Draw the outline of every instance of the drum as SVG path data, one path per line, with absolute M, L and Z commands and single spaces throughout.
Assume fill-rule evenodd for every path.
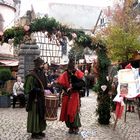
M 45 96 L 45 100 L 46 112 L 46 120 L 52 121 L 57 120 L 57 113 L 59 101 L 59 97 L 56 95 L 52 95 L 54 94 Z

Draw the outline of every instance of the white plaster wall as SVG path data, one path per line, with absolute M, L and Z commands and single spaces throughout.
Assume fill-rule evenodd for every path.
M 14 53 L 13 46 L 10 45 L 6 43 L 2 43 L 4 44 L 0 45 L 0 54 L 2 54 L 13 55 Z
M 4 21 L 4 31 L 7 27 L 8 28 L 14 25 L 15 11 L 14 9 L 7 6 L 1 5 L 0 6 L 0 14 L 2 14 Z

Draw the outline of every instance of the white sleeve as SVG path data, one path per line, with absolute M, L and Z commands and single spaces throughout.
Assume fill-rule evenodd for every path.
M 14 83 L 13 89 L 13 93 L 16 97 L 17 96 L 16 89 L 16 83 Z

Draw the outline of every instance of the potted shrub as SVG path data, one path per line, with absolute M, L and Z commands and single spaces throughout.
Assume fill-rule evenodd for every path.
M 3 85 L 4 87 L 4 85 L 7 80 L 11 79 L 12 75 L 10 69 L 6 68 L 1 68 L 0 71 L 0 80 L 2 81 Z
M 1 80 L 3 84 L 1 85 L 0 92 L 0 107 L 10 107 L 11 104 L 10 97 L 9 93 L 5 91 L 7 90 L 4 89 L 4 85 L 7 80 L 11 79 L 11 73 L 10 69 L 2 68 L 4 69 L 0 69 L 0 80 Z
M 9 93 L 2 90 L 0 92 L 0 108 L 10 107 L 11 106 L 11 102 Z

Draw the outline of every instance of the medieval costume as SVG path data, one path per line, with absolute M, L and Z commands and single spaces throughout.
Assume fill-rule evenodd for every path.
M 27 132 L 32 133 L 32 138 L 33 138 L 39 139 L 46 136 L 44 135 L 46 134 L 42 133 L 46 128 L 45 113 L 45 103 L 44 90 L 46 87 L 47 86 L 46 79 L 45 75 L 43 71 L 43 65 L 44 61 L 40 58 L 38 58 L 34 60 L 35 68 L 31 73 L 26 76 L 25 81 L 24 87 L 25 91 L 25 93 L 29 95 L 29 99 L 28 100 L 26 109 L 28 113 L 27 124 Z
M 60 117 L 60 121 L 65 121 L 66 125 L 69 129 L 69 133 L 73 133 L 77 134 L 79 129 L 80 126 L 81 128 L 80 116 L 79 118 L 80 104 L 80 100 L 79 96 L 80 90 L 84 85 L 85 84 L 83 80 L 80 80 L 83 78 L 84 74 L 84 73 L 79 70 L 76 70 L 74 67 L 74 66 L 73 62 L 70 61 L 68 65 L 68 69 L 62 74 L 59 76 L 57 80 L 60 85 L 63 86 L 64 92 L 62 99 L 62 104 Z

